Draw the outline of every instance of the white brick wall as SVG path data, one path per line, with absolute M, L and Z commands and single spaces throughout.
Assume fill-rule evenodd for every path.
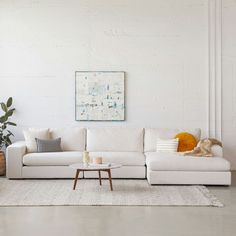
M 0 1 L 0 78 L 1 86 L 0 101 L 10 95 L 14 97 L 17 110 L 15 117 L 18 126 L 15 130 L 17 140 L 22 137 L 21 131 L 23 127 L 36 126 L 42 127 L 113 125 L 180 127 L 199 127 L 206 131 L 207 121 L 207 42 L 207 0 L 149 0 L 145 1 L 129 0 L 99 0 L 87 1 L 58 0 L 40 1 L 26 0 L 8 1 Z M 76 122 L 74 118 L 74 74 L 76 70 L 119 70 L 126 71 L 126 121 L 109 123 L 105 122 L 96 123 Z

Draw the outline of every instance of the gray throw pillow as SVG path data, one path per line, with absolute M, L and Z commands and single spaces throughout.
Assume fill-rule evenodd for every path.
M 59 138 L 51 140 L 47 140 L 35 138 L 37 146 L 37 152 L 41 153 L 42 152 L 62 152 L 61 143 L 61 138 Z

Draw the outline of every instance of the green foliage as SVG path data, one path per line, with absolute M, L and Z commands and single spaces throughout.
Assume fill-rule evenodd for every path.
M 10 138 L 12 137 L 10 136 L 14 136 L 12 132 L 9 129 L 8 131 L 8 126 L 16 126 L 16 124 L 12 122 L 9 121 L 10 118 L 13 114 L 15 110 L 15 108 L 11 108 L 13 101 L 12 97 L 8 98 L 8 99 L 6 103 L 2 102 L 0 104 L 1 104 L 1 108 L 3 112 L 3 115 L 0 116 L 0 150 L 4 147 L 6 147 L 10 145 L 12 143 Z

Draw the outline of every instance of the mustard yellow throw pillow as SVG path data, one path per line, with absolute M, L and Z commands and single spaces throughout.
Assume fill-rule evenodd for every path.
M 182 152 L 189 151 L 193 150 L 197 145 L 197 141 L 195 137 L 191 134 L 186 132 L 182 132 L 180 133 L 179 133 L 174 137 L 179 139 L 178 152 Z

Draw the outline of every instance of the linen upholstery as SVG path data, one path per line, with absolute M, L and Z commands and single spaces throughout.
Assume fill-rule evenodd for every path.
M 159 139 L 158 137 L 157 142 L 156 151 L 159 152 L 177 152 L 179 140 L 177 139 Z
M 178 152 L 182 152 L 189 151 L 193 150 L 197 145 L 198 142 L 197 141 L 195 137 L 191 134 L 187 132 L 183 132 L 179 133 L 174 137 L 179 139 Z
M 22 168 L 23 166 L 22 159 L 26 152 L 26 143 L 23 141 L 19 141 L 14 143 L 9 146 L 8 147 L 6 151 L 6 174 L 7 178 L 21 178 L 22 176 Z
M 29 166 L 61 166 L 68 165 L 76 163 L 82 163 L 82 152 L 51 152 L 45 153 L 41 152 L 43 153 L 30 153 L 23 156 L 23 164 Z
M 113 128 L 91 128 L 87 129 L 87 150 L 93 152 L 97 151 L 110 152 L 117 151 L 117 152 L 121 151 L 128 152 L 142 152 L 143 150 L 143 129 L 139 128 L 117 128 L 111 127 Z
M 60 152 L 62 151 L 61 146 L 61 138 L 59 138 L 51 140 L 45 140 L 36 138 L 37 150 L 37 152 Z
M 231 185 L 231 180 L 230 163 L 223 158 L 222 148 L 216 145 L 211 148 L 215 157 L 210 158 L 186 157 L 176 156 L 172 153 L 160 153 L 156 153 L 156 142 L 158 137 L 163 138 L 172 138 L 178 133 L 184 131 L 191 133 L 200 138 L 200 129 L 191 130 L 175 129 L 146 129 L 145 146 L 145 151 L 143 148 L 143 128 L 130 128 L 122 127 L 110 128 L 105 128 L 95 129 L 89 128 L 87 140 L 86 137 L 86 130 L 81 128 L 63 129 L 51 129 L 50 135 L 50 139 L 62 137 L 63 148 L 64 152 L 32 153 L 26 153 L 26 146 L 25 142 L 17 142 L 9 146 L 6 151 L 7 174 L 7 178 L 11 179 L 32 178 L 74 178 L 75 172 L 69 165 L 75 163 L 82 163 L 82 155 L 84 150 L 88 150 L 91 157 L 102 156 L 104 162 L 122 163 L 122 167 L 111 172 L 113 178 L 147 178 L 149 184 L 200 184 Z M 84 178 L 98 178 L 98 173 L 92 172 L 86 172 Z M 104 172 L 102 176 L 107 178 L 107 173 Z M 88 148 L 86 148 L 86 139 L 88 144 Z M 82 172 L 79 177 L 83 177 Z
M 25 139 L 26 149 L 27 147 L 27 152 L 37 152 L 37 147 L 35 138 L 37 138 L 47 140 L 50 138 L 49 135 L 49 129 L 47 129 L 29 128 L 28 130 L 24 130 L 23 132 Z
M 102 157 L 103 163 L 114 163 L 121 164 L 127 166 L 144 166 L 145 164 L 145 157 L 143 153 L 137 152 L 90 152 L 89 154 L 91 158 L 96 157 Z
M 55 139 L 61 137 L 61 146 L 63 151 L 85 151 L 86 139 L 86 129 L 77 127 L 72 127 L 74 128 L 70 128 L 50 129 L 50 137 L 51 139 Z
M 187 132 L 193 134 L 197 140 L 198 141 L 200 140 L 201 136 L 201 131 L 199 128 L 193 129 L 175 129 L 157 128 L 145 128 L 144 141 L 144 152 L 155 152 L 156 150 L 156 144 L 157 138 L 166 139 L 171 139 L 175 137 L 175 135 L 181 132 Z
M 226 160 L 224 158 L 218 157 L 199 157 L 183 156 L 179 154 L 169 153 L 156 153 L 152 152 L 150 153 L 146 153 L 146 164 L 148 169 L 154 171 L 229 171 L 230 169 L 230 163 Z
M 229 171 L 175 171 L 152 171 L 148 169 L 147 170 L 147 179 L 149 184 L 156 184 L 160 185 L 162 184 L 167 185 L 171 184 L 172 185 L 231 185 L 231 172 Z

